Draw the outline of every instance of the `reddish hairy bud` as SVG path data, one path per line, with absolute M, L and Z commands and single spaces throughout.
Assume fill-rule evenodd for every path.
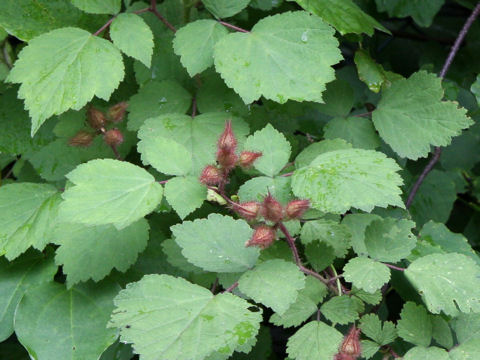
M 349 332 L 345 337 L 338 353 L 335 358 L 337 360 L 356 360 L 361 354 L 361 348 L 360 341 L 359 337 L 361 330 L 352 325 L 352 326 Z
M 259 213 L 260 207 L 260 203 L 253 201 L 249 201 L 251 202 L 247 202 L 236 204 L 235 203 L 232 207 L 235 212 L 242 217 L 248 220 L 252 220 L 256 219 Z
M 203 170 L 200 177 L 200 182 L 206 185 L 210 185 L 212 186 L 217 185 L 221 183 L 223 179 L 222 173 L 220 169 L 213 165 L 207 165 Z
M 128 104 L 125 102 L 121 102 L 109 108 L 108 113 L 108 117 L 112 122 L 117 123 L 121 122 L 124 118 Z
M 224 131 L 223 132 L 219 138 L 217 146 L 219 151 L 223 149 L 227 151 L 227 152 L 234 153 L 237 145 L 237 141 L 233 133 L 231 121 L 230 120 L 226 122 Z
M 109 145 L 110 146 L 117 146 L 123 142 L 124 140 L 123 135 L 120 130 L 116 129 L 112 129 L 107 131 L 106 131 L 103 138 L 104 138 L 105 143 Z
M 276 231 L 272 227 L 265 225 L 260 225 L 256 227 L 254 232 L 251 238 L 245 245 L 248 247 L 252 246 L 256 246 L 264 249 L 270 246 L 274 241 L 276 237 Z
M 228 150 L 229 149 L 220 148 L 217 152 L 217 160 L 218 164 L 222 166 L 225 170 L 230 170 L 234 168 L 238 158 L 236 154 L 232 151 Z
M 249 168 L 253 164 L 255 160 L 261 156 L 262 156 L 262 152 L 256 152 L 244 151 L 240 153 L 238 164 L 243 168 Z
M 260 211 L 260 213 L 265 219 L 276 223 L 282 220 L 284 216 L 283 206 L 274 198 L 273 198 L 270 193 L 264 198 Z
M 294 219 L 299 218 L 308 210 L 310 206 L 310 202 L 307 200 L 291 200 L 287 205 L 285 211 L 287 217 L 291 219 Z
M 104 127 L 107 121 L 105 116 L 104 113 L 97 109 L 93 107 L 90 107 L 87 112 L 87 119 L 89 124 L 93 129 L 98 130 L 99 130 Z
M 86 147 L 90 146 L 94 138 L 94 134 L 91 133 L 86 131 L 81 130 L 76 133 L 69 141 L 69 145 L 76 147 Z

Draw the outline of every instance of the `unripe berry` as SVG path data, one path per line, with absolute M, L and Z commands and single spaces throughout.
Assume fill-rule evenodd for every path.
M 233 133 L 231 121 L 230 120 L 226 122 L 224 131 L 223 132 L 219 138 L 217 146 L 219 151 L 220 150 L 222 149 L 234 154 L 237 144 L 237 141 Z
M 346 335 L 340 348 L 340 350 L 335 359 L 342 360 L 350 359 L 354 360 L 358 358 L 361 354 L 361 348 L 360 341 L 359 337 L 361 330 L 356 328 L 353 324 L 348 334 Z
M 290 219 L 295 219 L 299 218 L 308 210 L 310 206 L 310 202 L 307 200 L 291 200 L 287 205 L 285 210 L 286 216 Z
M 116 104 L 109 108 L 108 113 L 108 117 L 112 122 L 117 123 L 121 122 L 124 118 L 128 104 L 125 102 L 121 102 L 117 104 Z
M 237 162 L 238 157 L 237 156 L 234 151 L 232 151 L 228 149 L 220 148 L 217 152 L 217 161 L 220 166 L 226 170 L 230 170 L 234 168 Z
M 215 166 L 211 165 L 207 165 L 203 170 L 200 176 L 200 182 L 206 185 L 210 185 L 212 186 L 220 184 L 222 182 L 223 178 L 221 170 L 219 169 Z
M 232 207 L 235 212 L 240 216 L 246 219 L 247 220 L 252 220 L 256 219 L 259 213 L 260 207 L 260 203 L 253 201 L 249 201 L 251 202 L 247 202 L 236 204 L 235 203 Z
M 90 107 L 87 112 L 87 119 L 89 124 L 93 129 L 98 130 L 104 128 L 107 121 L 105 116 L 104 113 L 97 109 L 93 107 Z
M 260 214 L 267 220 L 276 223 L 282 220 L 284 216 L 284 211 L 283 207 L 276 199 L 272 197 L 270 193 L 264 198 L 260 211 Z
M 249 168 L 253 164 L 255 160 L 261 156 L 262 156 L 262 152 L 256 152 L 244 151 L 240 153 L 238 164 L 243 168 Z
M 69 141 L 69 145 L 76 147 L 86 147 L 90 146 L 94 138 L 94 134 L 91 133 L 83 130 L 79 130 Z
M 116 129 L 111 129 L 107 131 L 106 131 L 104 135 L 104 142 L 110 146 L 117 146 L 123 142 L 124 140 L 123 135 L 120 130 Z
M 251 239 L 244 245 L 248 247 L 253 246 L 261 247 L 259 248 L 263 249 L 269 247 L 274 241 L 276 237 L 276 231 L 271 227 L 263 224 L 256 227 Z

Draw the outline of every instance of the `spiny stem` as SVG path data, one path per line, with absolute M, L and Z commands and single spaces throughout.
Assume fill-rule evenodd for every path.
M 480 3 L 479 1 L 471 14 L 466 21 L 463 27 L 459 33 L 457 37 L 443 66 L 439 76 L 443 81 L 455 57 L 459 50 L 460 46 L 465 38 L 470 28 L 475 20 L 478 16 L 480 12 Z M 411 205 L 418 191 L 424 180 L 439 160 L 441 153 L 442 149 L 440 147 L 436 147 L 433 156 L 423 170 L 420 176 L 415 183 L 410 192 L 406 203 L 406 207 L 409 208 Z
M 244 29 L 231 24 L 220 20 L 218 20 L 219 23 L 224 26 L 228 28 L 230 28 L 239 32 L 247 33 L 251 32 L 249 31 Z
M 121 161 L 123 160 L 120 155 L 118 151 L 116 146 L 115 145 L 111 145 L 112 151 L 114 152 L 116 159 Z

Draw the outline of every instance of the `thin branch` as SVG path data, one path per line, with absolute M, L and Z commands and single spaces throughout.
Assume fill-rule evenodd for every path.
M 157 181 L 158 183 L 164 185 L 162 184 L 166 184 L 169 180 L 164 180 L 162 181 Z
M 293 175 L 294 173 L 295 172 L 291 172 L 283 174 L 279 175 L 282 177 L 289 177 Z
M 2 52 L 5 63 L 9 69 L 12 69 L 13 65 L 10 55 L 9 56 L 7 46 L 7 42 L 6 40 L 3 46 L 2 51 Z
M 223 291 L 223 293 L 231 293 L 237 286 L 238 288 L 239 283 L 238 285 L 238 281 L 234 283 L 233 283 L 230 287 Z
M 150 0 L 150 6 L 149 10 L 153 12 L 153 11 L 157 11 L 156 4 L 157 6 L 156 1 L 157 0 Z
M 231 24 L 220 20 L 218 20 L 219 23 L 224 26 L 228 28 L 230 28 L 239 32 L 247 33 L 251 32 L 249 31 L 244 29 Z
M 160 21 L 164 23 L 164 25 L 170 29 L 171 31 L 175 33 L 177 31 L 175 27 L 170 23 L 158 12 L 156 8 L 150 8 L 149 11 L 153 13 Z M 152 4 L 155 3 L 155 0 L 152 0 Z
M 215 294 L 216 292 L 217 287 L 219 283 L 219 281 L 218 277 L 216 277 L 214 283 L 212 285 L 211 290 L 212 294 Z
M 91 35 L 96 36 L 97 36 L 103 31 L 108 28 L 116 17 L 117 16 L 115 16 L 110 19 L 99 29 L 94 33 Z
M 339 277 L 335 268 L 333 265 L 330 265 L 330 267 L 334 275 L 333 278 L 335 278 L 335 279 L 337 286 L 337 290 L 340 297 L 342 294 L 342 288 L 341 283 L 339 279 Z M 331 281 L 332 280 L 328 281 L 331 282 Z
M 112 150 L 114 153 L 117 160 L 123 161 L 123 160 L 120 155 L 118 151 L 116 146 L 115 145 L 111 145 Z
M 480 3 L 479 1 L 471 14 L 466 21 L 463 27 L 459 33 L 455 42 L 451 49 L 449 54 L 445 62 L 439 75 L 440 79 L 444 79 L 455 57 L 459 50 L 461 45 L 474 21 L 478 16 L 480 12 Z M 424 180 L 439 160 L 441 155 L 442 150 L 440 147 L 436 147 L 433 156 L 423 170 L 420 176 L 415 183 L 410 192 L 406 203 L 406 207 L 409 208 L 411 205 L 418 191 Z
M 397 267 L 397 266 L 386 263 L 382 263 L 385 265 L 390 268 L 398 271 L 402 271 L 402 272 L 406 270 L 406 269 L 401 267 Z
M 373 111 L 369 111 L 369 112 L 359 114 L 351 115 L 354 117 L 367 117 L 371 116 L 371 115 Z

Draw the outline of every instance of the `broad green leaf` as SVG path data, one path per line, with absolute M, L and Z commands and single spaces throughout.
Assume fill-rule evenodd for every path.
M 56 251 L 55 263 L 63 266 L 63 272 L 67 277 L 67 286 L 69 287 L 79 282 L 91 279 L 98 281 L 104 278 L 115 268 L 123 273 L 136 261 L 138 254 L 144 250 L 147 244 L 149 228 L 148 222 L 143 218 L 121 230 L 117 230 L 113 225 L 87 226 L 80 224 L 58 224 L 53 234 L 53 242 L 60 246 Z
M 347 116 L 351 111 L 355 101 L 353 89 L 348 82 L 340 79 L 339 79 L 327 84 L 323 97 L 325 104 L 317 104 L 315 108 L 322 113 L 334 117 L 340 117 Z
M 328 152 L 318 156 L 309 166 L 296 170 L 292 177 L 292 188 L 295 195 L 301 198 L 310 199 L 313 207 L 323 212 L 344 213 L 352 207 L 369 212 L 376 206 L 385 207 L 393 205 L 405 208 L 400 196 L 401 192 L 399 187 L 402 183 L 402 179 L 396 172 L 401 169 L 393 160 L 388 158 L 382 153 L 369 150 L 351 149 Z
M 455 316 L 460 312 L 467 313 L 480 311 L 480 273 L 480 267 L 472 259 L 460 254 L 450 253 L 452 254 L 434 254 L 425 256 L 412 262 L 409 267 L 404 271 L 405 275 L 409 281 L 421 294 L 422 298 L 430 312 L 437 314 L 443 311 L 445 314 Z
M 240 186 L 237 194 L 242 202 L 249 201 L 262 201 L 265 196 L 270 192 L 270 194 L 283 204 L 285 204 L 294 197 L 291 192 L 290 181 L 289 177 L 281 177 L 283 176 L 271 177 L 261 176 L 250 179 Z
M 95 95 L 101 99 L 108 100 L 113 91 L 117 88 L 124 75 L 124 67 L 121 54 L 109 41 L 93 36 L 87 31 L 77 28 L 61 28 L 39 36 L 32 40 L 20 53 L 14 67 L 7 78 L 8 82 L 21 83 L 18 96 L 25 101 L 25 107 L 29 112 L 32 122 L 31 134 L 34 135 L 46 119 L 55 114 L 60 114 L 70 109 L 79 110 L 89 102 Z
M 438 146 L 445 146 L 450 144 L 452 137 L 459 135 L 462 129 L 466 128 L 473 124 L 472 120 L 466 116 L 466 110 L 458 107 L 458 103 L 442 101 L 444 95 L 440 79 L 436 75 L 422 71 L 412 74 L 408 79 L 397 80 L 382 93 L 382 97 L 372 116 L 374 124 L 380 135 L 387 144 L 391 146 L 393 150 L 401 156 L 414 160 L 428 155 L 431 145 Z M 413 93 L 419 95 L 413 97 Z
M 348 228 L 343 225 L 331 220 L 321 219 L 306 222 L 302 228 L 300 237 L 303 244 L 309 244 L 314 241 L 319 241 L 330 246 L 334 249 L 334 253 L 336 257 L 344 257 L 350 247 L 350 242 L 351 234 Z
M 360 289 L 355 289 L 357 288 L 353 287 L 351 293 L 351 295 L 363 301 L 368 304 L 374 305 L 378 305 L 382 300 L 383 296 L 380 290 L 378 290 L 374 293 L 372 294 Z
M 322 102 L 322 93 L 325 89 L 325 84 L 334 79 L 334 71 L 331 67 L 342 59 L 333 30 L 320 19 L 303 12 L 288 12 L 267 17 L 261 20 L 255 25 L 250 33 L 232 33 L 222 39 L 216 44 L 214 53 L 215 67 L 229 87 L 233 88 L 242 98 L 245 103 L 250 103 L 260 98 L 261 94 L 268 99 L 283 103 L 290 99 L 300 101 L 311 101 Z
M 335 253 L 340 247 L 334 248 L 326 242 L 314 241 L 305 245 L 305 255 L 307 259 L 309 264 L 318 272 L 325 270 L 325 268 L 332 264 L 336 257 Z
M 61 201 L 59 193 L 53 186 L 45 184 L 23 183 L 15 183 L 6 185 L 0 187 L 0 253 L 4 254 L 7 259 L 11 260 L 17 257 L 31 247 L 35 248 L 42 251 L 48 242 L 48 237 L 56 221 L 59 205 Z
M 417 24 L 423 27 L 429 27 L 432 23 L 433 19 L 443 5 L 446 0 L 418 0 L 414 1 L 398 0 L 376 0 L 377 7 L 379 11 L 387 11 L 391 17 L 402 17 L 411 16 Z
M 424 307 L 411 302 L 406 302 L 400 314 L 400 320 L 398 320 L 397 325 L 398 335 L 405 340 L 416 345 L 427 347 L 429 346 L 432 338 L 432 325 L 430 317 Z
M 281 171 L 288 161 L 291 153 L 291 147 L 284 135 L 268 124 L 266 127 L 250 136 L 245 140 L 244 149 L 248 151 L 261 152 L 262 156 L 255 160 L 253 166 L 259 171 L 268 176 L 272 177 L 276 175 Z
M 388 321 L 383 323 L 382 327 L 382 323 L 376 314 L 365 314 L 361 319 L 359 326 L 363 334 L 367 336 L 373 340 L 380 345 L 384 345 L 388 344 L 392 342 L 396 339 L 397 335 L 395 325 L 391 322 Z
M 310 165 L 313 160 L 320 155 L 327 152 L 331 151 L 347 149 L 351 149 L 352 145 L 346 142 L 345 140 L 336 138 L 336 139 L 323 140 L 318 142 L 312 143 L 302 150 L 295 160 L 295 167 L 298 169 Z
M 88 13 L 101 14 L 115 14 L 119 12 L 121 8 L 121 0 L 70 0 L 75 6 L 84 11 Z
M 346 118 L 335 118 L 329 121 L 324 128 L 324 135 L 326 139 L 334 139 L 339 138 L 343 139 L 357 148 L 372 150 L 380 146 L 380 139 L 376 133 L 372 123 L 369 119 L 362 117 L 348 117 Z
M 228 354 L 238 346 L 242 346 L 257 334 L 262 319 L 261 312 L 252 312 L 247 309 L 252 305 L 240 298 L 229 293 L 220 294 L 215 296 L 208 290 L 183 279 L 165 275 L 148 275 L 138 282 L 129 284 L 115 299 L 116 309 L 113 313 L 110 325 L 121 329 L 121 341 L 128 343 L 132 343 L 135 351 L 145 360 L 162 359 L 193 360 L 202 360 L 213 352 L 221 350 Z
M 150 28 L 141 17 L 135 14 L 122 13 L 115 18 L 110 27 L 110 36 L 114 44 L 123 52 L 127 55 L 132 57 L 142 62 L 145 66 L 150 67 L 154 44 L 153 41 L 153 34 Z
M 183 248 L 182 253 L 191 263 L 208 271 L 217 272 L 243 272 L 254 266 L 259 255 L 259 249 L 254 247 L 245 247 L 245 243 L 249 240 L 253 232 L 249 225 L 243 220 L 235 220 L 228 216 L 223 216 L 219 214 L 210 214 L 207 219 L 198 219 L 194 221 L 185 221 L 181 224 L 172 226 L 171 230 L 176 239 L 177 244 Z
M 380 346 L 374 342 L 373 342 L 369 340 L 360 340 L 361 348 L 361 352 L 362 356 L 366 359 L 370 359 L 371 358 L 377 353 L 380 348 Z
M 128 119 L 128 129 L 137 131 L 140 128 L 146 119 L 164 114 L 175 113 L 183 114 L 189 109 L 191 102 L 191 95 L 181 86 L 175 81 L 169 80 L 159 81 L 153 80 L 141 87 L 137 94 L 130 98 L 128 110 L 129 114 Z
M 379 220 L 383 219 L 379 216 L 374 214 L 367 214 L 358 213 L 354 214 L 348 214 L 342 219 L 342 224 L 348 227 L 352 235 L 351 241 L 353 250 L 360 256 L 368 254 L 365 244 L 365 229 L 375 220 Z
M 228 0 L 204 0 L 202 3 L 215 17 L 220 18 L 227 18 L 232 16 L 238 13 L 245 8 L 246 8 L 251 0 L 238 0 L 234 1 Z
M 0 258 L 0 341 L 6 340 L 14 332 L 14 314 L 17 306 L 26 291 L 33 286 L 36 286 L 44 282 L 52 281 L 54 276 L 58 268 L 54 265 L 53 258 L 47 258 L 45 255 L 32 251 L 9 263 L 5 258 Z
M 106 328 L 110 314 L 113 309 L 113 298 L 119 289 L 118 285 L 106 281 L 100 285 L 85 284 L 76 286 L 68 290 L 63 285 L 52 282 L 32 288 L 25 294 L 17 308 L 15 316 L 15 332 L 20 342 L 29 352 L 32 358 L 39 360 L 63 360 L 67 359 L 78 360 L 99 358 L 103 351 L 117 339 L 117 331 Z
M 306 10 L 320 17 L 325 21 L 336 28 L 342 35 L 349 33 L 355 33 L 359 34 L 364 33 L 370 36 L 373 35 L 375 29 L 377 29 L 388 33 L 389 31 L 373 18 L 364 12 L 351 0 L 288 0 L 290 1 L 294 1 Z
M 238 281 L 240 291 L 255 301 L 263 304 L 271 308 L 280 315 L 284 314 L 297 298 L 298 291 L 305 287 L 305 277 L 295 264 L 279 259 L 266 261 L 260 264 L 253 269 L 246 272 L 242 275 Z
M 213 52 L 215 44 L 222 38 L 229 34 L 226 28 L 216 21 L 212 20 L 199 20 L 190 23 L 178 30 L 175 34 L 173 45 L 175 53 L 180 56 L 181 63 L 187 70 L 190 76 L 200 73 L 213 65 Z M 205 3 L 203 4 L 208 7 Z
M 373 293 L 390 280 L 390 269 L 385 265 L 365 257 L 356 257 L 352 259 L 345 265 L 343 274 L 346 281 L 350 282 L 355 286 L 366 291 L 366 292 Z
M 361 310 L 357 301 L 355 301 L 359 299 L 355 299 L 348 296 L 335 296 L 321 305 L 320 311 L 327 319 L 333 323 L 343 324 L 347 324 L 353 322 L 359 318 L 359 313 Z
M 457 340 L 461 343 L 465 342 L 472 338 L 476 338 L 480 337 L 480 313 L 473 313 L 465 314 L 461 313 L 454 319 L 450 323 L 455 333 Z
M 226 121 L 231 120 L 234 133 L 239 143 L 243 144 L 246 134 L 248 134 L 248 125 L 242 120 L 238 118 L 232 117 L 225 113 L 208 113 L 197 116 L 193 119 L 189 116 L 180 114 L 169 114 L 149 119 L 145 123 L 139 133 L 139 138 L 143 140 L 138 147 L 144 157 L 147 146 L 141 144 L 145 142 L 154 144 L 149 149 L 153 152 L 155 144 L 168 143 L 172 144 L 172 149 L 161 148 L 161 152 L 157 151 L 149 156 L 156 160 L 155 165 L 156 169 L 167 174 L 182 175 L 190 175 L 199 176 L 201 172 L 206 165 L 215 163 L 216 146 L 219 137 L 224 129 Z M 177 168 L 176 173 L 166 171 L 173 166 L 170 156 L 175 156 L 175 160 L 181 164 L 181 172 Z M 187 159 L 180 159 L 179 150 L 180 147 L 187 149 L 189 154 Z M 186 168 L 186 163 L 189 159 L 192 163 L 191 167 L 185 174 Z M 151 159 L 145 159 L 149 164 Z M 172 142 L 176 142 L 174 146 Z
M 475 96 L 477 100 L 478 103 L 480 103 L 480 75 L 477 75 L 477 77 L 475 81 L 471 86 L 471 91 Z
M 294 335 L 289 338 L 287 345 L 287 353 L 292 359 L 301 360 L 324 359 L 332 359 L 337 352 L 343 339 L 343 335 L 333 327 L 329 326 L 322 322 L 318 321 L 313 321 L 308 323 L 298 330 Z
M 251 0 L 249 7 L 250 5 L 250 7 L 264 11 L 268 11 L 278 7 L 283 4 L 283 0 Z
M 364 241 L 368 255 L 376 260 L 395 263 L 405 258 L 409 255 L 416 244 L 416 237 L 410 230 L 415 227 L 415 222 L 404 219 L 385 218 L 380 220 L 375 220 L 368 225 L 365 230 L 365 239 Z
M 478 335 L 476 338 L 472 338 L 463 343 L 458 346 L 453 348 L 449 353 L 450 357 L 449 360 L 475 360 L 480 353 L 480 343 Z
M 385 71 L 382 66 L 374 61 L 366 51 L 362 50 L 357 50 L 354 60 L 357 68 L 359 79 L 363 81 L 368 87 L 372 92 L 378 93 L 381 89 L 383 84 L 387 81 Z
M 175 239 L 171 238 L 173 239 L 168 239 L 162 242 L 161 245 L 163 253 L 166 255 L 168 263 L 186 273 L 190 272 L 199 273 L 205 272 L 203 270 L 189 263 L 187 259 L 182 255 L 182 249 L 175 241 Z
M 440 345 L 446 348 L 451 348 L 454 344 L 452 332 L 448 323 L 441 315 L 430 315 L 431 320 L 432 324 L 432 336 L 435 341 Z
M 420 359 L 425 360 L 450 360 L 449 354 L 443 349 L 436 347 L 427 347 L 418 346 L 411 349 L 404 355 L 403 360 L 416 360 Z M 464 359 L 466 358 L 461 358 Z
M 202 205 L 207 195 L 207 190 L 205 186 L 201 184 L 196 177 L 188 176 L 186 177 L 177 177 L 170 179 L 165 185 L 165 197 L 168 202 L 181 218 L 182 220 L 189 214 Z
M 113 224 L 118 229 L 124 228 L 153 211 L 160 202 L 162 197 L 163 189 L 147 171 L 130 163 L 116 160 L 104 159 L 97 159 L 81 165 L 66 176 L 74 185 L 66 189 L 62 196 L 64 200 L 60 207 L 59 215 L 63 222 L 73 222 L 88 225 L 100 225 Z
M 0 26 L 4 28 L 8 33 L 23 41 L 28 41 L 37 36 L 55 29 L 70 26 L 78 26 L 87 30 L 94 31 L 98 29 L 107 19 L 100 16 L 89 16 L 71 4 L 70 0 L 2 0 L 0 3 Z

